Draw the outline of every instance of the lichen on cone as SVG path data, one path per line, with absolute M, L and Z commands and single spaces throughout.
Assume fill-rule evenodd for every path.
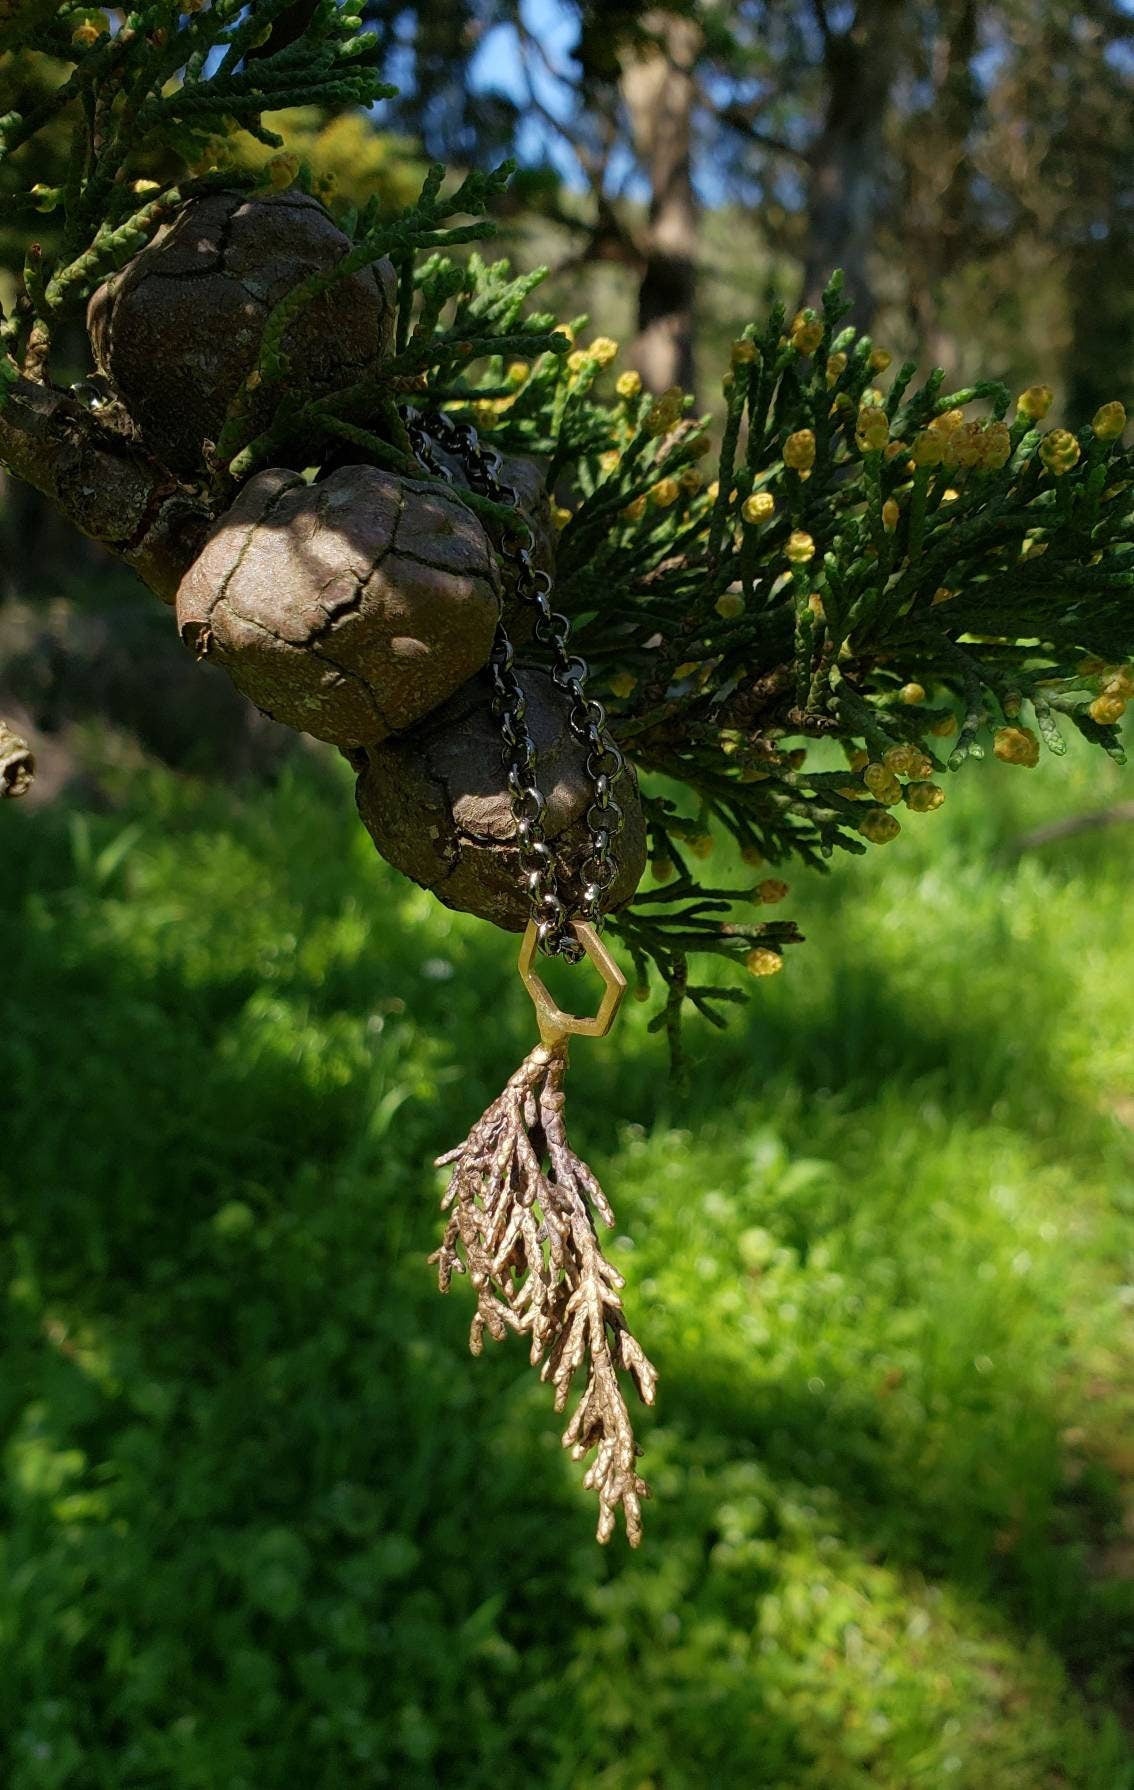
M 239 689 L 272 718 L 345 748 L 371 745 L 429 715 L 487 663 L 501 606 L 498 561 L 479 521 L 457 496 L 426 482 L 403 478 L 366 464 L 340 467 L 313 485 L 285 468 L 271 468 L 251 480 L 215 527 L 178 589 L 177 618 L 182 639 L 197 655 L 223 665 Z
M 309 275 L 332 268 L 350 250 L 350 242 L 315 198 L 294 190 L 256 195 L 225 191 L 188 201 L 143 250 L 96 290 L 88 304 L 87 325 L 97 370 L 109 381 L 153 453 L 176 473 L 192 478 L 206 469 L 205 443 L 217 440 L 229 406 L 258 361 L 265 324 L 272 309 Z M 390 351 L 396 304 L 396 277 L 390 261 L 384 259 L 343 278 L 303 306 L 283 339 L 290 393 L 312 398 L 343 387 L 375 368 Z M 280 392 L 267 384 L 249 398 L 249 423 L 254 432 L 269 424 Z
M 530 902 L 523 885 L 499 719 L 493 714 L 491 679 L 482 672 L 430 717 L 410 731 L 351 757 L 359 772 L 356 793 L 360 815 L 378 850 L 392 865 L 454 909 L 482 917 L 509 931 L 522 931 L 530 916 Z M 544 835 L 554 850 L 560 896 L 569 910 L 579 904 L 581 868 L 592 848 L 585 817 L 593 799 L 593 781 L 586 769 L 586 749 L 571 730 L 569 701 L 544 671 L 524 667 L 517 674 L 526 701 L 525 724 L 537 752 L 536 782 L 545 800 Z M 629 764 L 614 790 L 624 823 L 612 846 L 617 871 L 604 901 L 605 911 L 613 911 L 631 899 L 646 865 L 646 832 L 634 773 Z

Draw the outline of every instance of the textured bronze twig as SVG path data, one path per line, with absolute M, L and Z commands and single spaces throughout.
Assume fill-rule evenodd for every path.
M 0 798 L 15 798 L 25 795 L 31 787 L 35 771 L 35 757 L 28 743 L 13 731 L 4 721 L 0 718 Z
M 620 1295 L 624 1280 L 604 1256 L 596 1234 L 594 1214 L 610 1226 L 614 1215 L 594 1174 L 570 1148 L 563 1119 L 566 1043 L 534 1049 L 459 1147 L 437 1160 L 454 1170 L 442 1204 L 448 1218 L 442 1244 L 429 1259 L 437 1265 L 440 1289 L 447 1292 L 454 1273 L 469 1272 L 478 1299 L 469 1337 L 473 1354 L 481 1353 L 485 1331 L 502 1341 L 509 1330 L 529 1336 L 531 1359 L 554 1389 L 557 1412 L 565 1409 L 576 1372 L 584 1368 L 587 1380 L 562 1440 L 577 1461 L 596 1451 L 583 1483 L 599 1497 L 598 1540 L 609 1540 L 620 1504 L 632 1547 L 642 1539 L 640 1501 L 650 1490 L 635 1468 L 639 1450 L 617 1371 L 627 1370 L 644 1404 L 653 1404 L 657 1373 L 626 1326 Z

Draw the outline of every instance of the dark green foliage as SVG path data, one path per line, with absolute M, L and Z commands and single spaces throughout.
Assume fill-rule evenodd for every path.
M 183 199 L 217 185 L 233 185 L 232 168 L 209 169 L 225 156 L 216 139 L 242 129 L 278 147 L 282 143 L 260 124 L 264 110 L 314 102 L 331 109 L 371 105 L 389 92 L 374 68 L 374 39 L 359 34 L 357 17 L 338 0 L 320 0 L 301 40 L 249 61 L 246 53 L 264 38 L 287 0 L 271 0 L 250 10 L 235 0 L 221 0 L 191 12 L 163 2 L 141 6 L 111 32 L 106 16 L 78 6 L 60 5 L 34 29 L 35 48 L 58 59 L 58 82 L 24 110 L 0 117 L 0 165 L 7 164 L 45 130 L 65 121 L 72 134 L 63 184 L 50 189 L 34 179 L 34 151 L 22 156 L 27 197 L 58 224 L 51 260 L 33 243 L 25 265 L 26 300 L 5 324 L 5 341 L 43 365 L 53 325 L 78 309 L 97 282 L 140 249 Z

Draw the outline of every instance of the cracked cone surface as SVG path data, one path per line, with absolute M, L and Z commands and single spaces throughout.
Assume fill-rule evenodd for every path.
M 88 330 L 97 367 L 111 382 L 153 452 L 175 471 L 192 477 L 204 468 L 204 442 L 217 440 L 230 402 L 257 363 L 264 327 L 272 308 L 309 275 L 333 267 L 352 246 L 316 199 L 292 190 L 277 194 L 216 193 L 188 202 L 142 251 L 94 292 L 87 310 Z M 317 397 L 360 378 L 390 351 L 396 298 L 396 277 L 390 261 L 384 260 L 342 279 L 302 308 L 284 339 L 292 395 Z M 267 388 L 250 407 L 253 430 L 267 426 L 277 395 Z
M 491 678 L 483 672 L 433 715 L 406 734 L 369 749 L 358 763 L 357 797 L 360 814 L 380 853 L 395 867 L 455 909 L 480 916 L 508 930 L 523 931 L 530 916 L 530 903 L 522 882 L 499 723 L 493 714 Z M 585 817 L 593 795 L 584 748 L 571 732 L 568 701 L 545 672 L 525 667 L 517 672 L 526 700 L 525 723 L 537 751 L 536 779 L 546 804 L 544 833 L 554 850 L 560 877 L 559 893 L 570 908 L 578 902 L 579 871 L 591 848 Z M 613 849 L 618 869 L 603 906 L 611 911 L 631 899 L 646 864 L 645 827 L 633 769 L 628 764 L 615 792 L 624 820 Z
M 272 468 L 251 480 L 215 529 L 177 591 L 177 617 L 182 639 L 198 654 L 223 665 L 241 691 L 271 717 L 345 748 L 365 747 L 419 721 L 445 701 L 487 662 L 501 605 L 496 557 L 477 518 L 450 493 L 364 465 L 344 467 L 312 486 L 288 469 Z

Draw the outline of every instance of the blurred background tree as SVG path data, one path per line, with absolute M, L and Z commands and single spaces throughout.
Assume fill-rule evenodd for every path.
M 979 361 L 1025 383 L 1043 356 L 1062 355 L 1068 396 L 1085 410 L 1112 395 L 1127 398 L 1134 299 L 1122 271 L 1130 258 L 1132 219 L 1134 12 L 1120 0 L 1035 5 L 974 0 L 699 4 L 645 8 L 561 0 L 488 0 L 434 9 L 373 0 L 366 11 L 384 38 L 388 75 L 403 87 L 392 116 L 433 156 L 517 154 L 526 170 L 520 201 L 563 232 L 560 278 L 582 280 L 596 268 L 619 268 L 624 310 L 636 303 L 636 363 L 657 387 L 689 380 L 698 338 L 712 337 L 716 281 L 769 284 L 788 300 L 816 297 L 832 266 L 844 267 L 860 324 L 964 378 Z M 1115 360 L 1128 383 L 1114 390 Z

